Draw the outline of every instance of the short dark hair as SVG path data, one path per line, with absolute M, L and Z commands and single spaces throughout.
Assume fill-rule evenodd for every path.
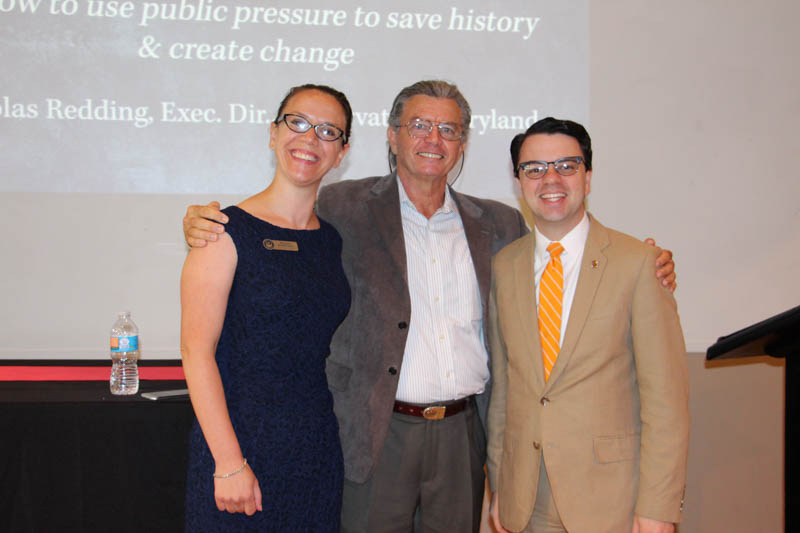
M 304 91 L 315 90 L 325 93 L 333 97 L 340 105 L 345 115 L 346 120 L 345 129 L 343 137 L 343 144 L 347 144 L 350 140 L 352 121 L 352 110 L 349 102 L 345 94 L 327 85 L 313 84 L 312 83 L 291 87 L 280 103 L 274 123 L 278 124 L 283 113 L 284 108 L 292 97 Z
M 532 124 L 526 131 L 515 136 L 512 140 L 510 149 L 514 173 L 518 178 L 518 168 L 521 148 L 524 142 L 529 136 L 537 134 L 545 134 L 549 135 L 558 134 L 562 134 L 576 139 L 581 149 L 585 167 L 588 172 L 592 169 L 592 155 L 591 140 L 587 130 L 579 123 L 569 120 L 547 117 Z
M 466 99 L 456 85 L 442 80 L 422 80 L 402 89 L 394 99 L 389 116 L 388 121 L 393 128 L 401 127 L 400 120 L 406 103 L 411 97 L 419 95 L 454 100 L 459 106 L 461 114 L 462 143 L 467 141 L 471 119 L 471 109 Z M 396 165 L 396 157 L 389 148 L 389 158 L 390 168 L 393 172 Z

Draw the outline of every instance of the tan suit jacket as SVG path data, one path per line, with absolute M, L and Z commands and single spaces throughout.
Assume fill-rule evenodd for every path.
M 491 489 L 499 494 L 500 522 L 511 531 L 521 531 L 531 519 L 537 492 L 539 469 L 544 458 L 559 516 L 570 533 L 631 532 L 633 514 L 669 522 L 680 522 L 688 446 L 688 383 L 685 346 L 673 296 L 655 278 L 655 261 L 658 250 L 626 235 L 606 228 L 592 218 L 563 345 L 549 380 L 545 384 L 538 331 L 534 276 L 535 232 L 506 246 L 494 257 L 489 326 L 494 383 L 489 412 L 489 478 Z

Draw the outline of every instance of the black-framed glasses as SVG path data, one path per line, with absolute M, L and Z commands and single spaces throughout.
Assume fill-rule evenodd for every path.
M 304 133 L 313 128 L 315 135 L 321 140 L 331 142 L 343 137 L 343 143 L 347 144 L 347 139 L 343 131 L 337 127 L 327 123 L 318 124 L 314 125 L 307 119 L 301 115 L 295 114 L 287 113 L 278 118 L 277 123 L 284 122 L 289 129 L 297 133 Z
M 405 124 L 410 136 L 416 138 L 425 138 L 431 133 L 434 126 L 436 127 L 440 136 L 444 139 L 450 141 L 456 141 L 462 139 L 462 133 L 459 125 L 451 122 L 441 122 L 435 123 L 426 119 L 415 119 Z
M 536 160 L 523 162 L 518 165 L 517 169 L 517 173 L 523 173 L 528 179 L 539 179 L 545 176 L 551 163 L 555 171 L 561 176 L 570 176 L 576 174 L 584 158 L 579 156 L 561 158 L 554 161 L 540 161 Z

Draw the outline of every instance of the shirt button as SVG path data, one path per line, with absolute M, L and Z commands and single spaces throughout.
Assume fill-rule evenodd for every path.
M 431 263 L 436 263 L 436 259 L 434 257 L 431 261 Z
M 440 299 L 437 295 L 434 299 L 434 302 L 439 302 L 439 298 Z
M 406 321 L 402 321 L 398 323 L 398 328 L 402 330 L 407 328 L 408 326 L 407 322 Z
M 397 374 L 397 368 L 393 366 L 392 366 L 388 368 L 388 373 L 393 376 Z

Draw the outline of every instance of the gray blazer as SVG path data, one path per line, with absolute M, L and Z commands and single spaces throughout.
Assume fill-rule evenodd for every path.
M 337 228 L 343 239 L 342 262 L 351 287 L 352 300 L 350 312 L 333 337 L 327 365 L 328 382 L 334 398 L 344 456 L 346 478 L 361 484 L 368 479 L 382 449 L 391 417 L 411 314 L 411 308 L 407 277 L 407 266 L 396 176 L 388 175 L 357 180 L 347 180 L 321 188 L 318 202 L 318 214 Z M 472 197 L 450 190 L 461 216 L 478 281 L 483 305 L 483 323 L 488 324 L 488 301 L 491 277 L 491 256 L 507 244 L 528 232 L 525 222 L 518 211 L 499 202 Z M 478 399 L 478 408 L 485 428 L 490 386 Z

